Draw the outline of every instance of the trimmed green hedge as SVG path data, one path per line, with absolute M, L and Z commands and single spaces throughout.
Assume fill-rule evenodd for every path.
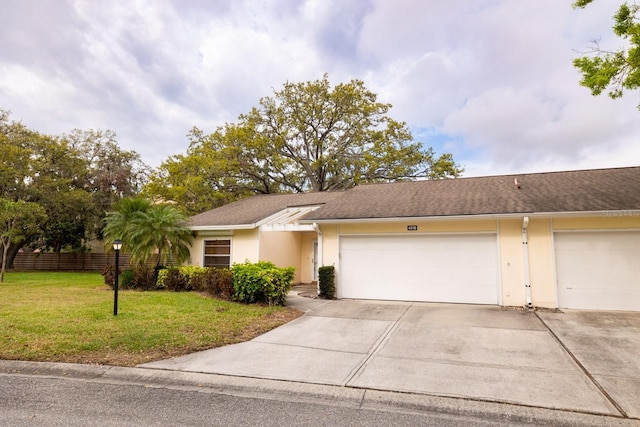
M 270 262 L 246 263 L 234 264 L 232 270 L 193 266 L 172 267 L 159 270 L 155 281 L 155 271 L 149 268 L 137 270 L 127 270 L 122 273 L 122 288 L 127 289 L 131 288 L 144 290 L 163 289 L 176 292 L 185 291 L 193 291 L 204 292 L 214 297 L 229 300 L 234 300 L 246 303 L 266 303 L 270 305 L 285 305 L 287 295 L 291 288 L 295 274 L 294 267 L 279 268 Z M 113 281 L 114 272 L 112 268 L 104 268 L 105 282 Z
M 157 284 L 158 288 L 165 289 L 172 291 L 194 291 L 203 292 L 214 297 L 227 300 L 232 300 L 234 295 L 234 290 L 232 273 L 229 269 L 219 268 L 212 268 L 196 266 L 183 266 L 164 269 L 159 271 Z
M 234 264 L 232 268 L 234 288 L 235 293 L 234 298 L 239 301 L 247 303 L 265 302 L 271 305 L 286 305 L 286 296 L 291 288 L 295 273 L 294 267 L 280 268 L 276 267 L 273 263 L 263 261 L 256 263 L 247 262 L 240 264 Z
M 323 266 L 318 269 L 319 287 L 319 297 L 326 299 L 335 299 L 336 295 L 335 280 L 335 266 Z
M 161 289 L 167 289 L 173 291 L 181 291 L 202 290 L 199 277 L 207 272 L 209 268 L 197 266 L 182 266 L 178 267 L 172 267 L 163 269 L 158 272 L 157 287 Z

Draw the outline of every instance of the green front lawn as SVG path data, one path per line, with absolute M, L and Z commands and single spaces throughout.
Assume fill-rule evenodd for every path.
M 248 340 L 299 316 L 300 312 L 290 308 L 240 304 L 218 300 L 193 293 L 119 291 L 118 316 L 113 316 L 113 290 L 106 286 L 101 275 L 97 273 L 7 273 L 4 283 L 0 283 L 0 359 L 104 364 L 129 366 Z

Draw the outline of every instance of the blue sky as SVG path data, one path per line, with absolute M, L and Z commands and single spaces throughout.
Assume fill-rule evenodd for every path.
M 624 44 L 612 35 L 611 20 L 619 0 L 597 0 L 585 10 L 572 10 L 570 0 L 227 0 L 0 0 L 2 22 L 0 33 L 0 108 L 11 110 L 13 118 L 38 131 L 57 135 L 75 129 L 114 129 L 121 147 L 139 152 L 145 162 L 153 166 L 187 148 L 186 134 L 193 125 L 211 133 L 216 127 L 234 120 L 284 83 L 320 79 L 326 71 L 333 84 L 358 78 L 383 101 L 393 105 L 389 116 L 408 124 L 415 138 L 439 152 L 450 152 L 466 169 L 465 176 L 640 165 L 639 93 L 629 93 L 616 102 L 605 96 L 595 97 L 578 85 L 579 75 L 570 62 L 596 38 L 604 48 L 616 49 Z

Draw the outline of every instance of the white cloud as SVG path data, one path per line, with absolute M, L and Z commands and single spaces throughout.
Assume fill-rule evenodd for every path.
M 392 102 L 391 117 L 407 122 L 428 146 L 450 151 L 472 174 L 640 164 L 640 155 L 635 138 L 638 133 L 637 94 L 629 94 L 619 101 L 593 97 L 577 83 L 579 78 L 570 61 L 599 36 L 607 47 L 616 48 L 623 44 L 611 34 L 611 18 L 619 2 L 596 2 L 583 10 L 572 10 L 569 3 L 556 0 L 479 0 L 475 1 L 371 0 L 267 0 L 263 1 L 147 0 L 98 2 L 87 0 L 6 0 L 0 47 L 0 108 L 13 110 L 13 117 L 42 132 L 58 134 L 75 128 L 109 128 L 116 131 L 122 148 L 136 150 L 153 166 L 187 147 L 186 133 L 195 124 L 207 132 L 249 110 L 262 96 L 269 96 L 286 81 L 316 80 L 327 71 L 333 83 L 359 78 L 385 102 Z

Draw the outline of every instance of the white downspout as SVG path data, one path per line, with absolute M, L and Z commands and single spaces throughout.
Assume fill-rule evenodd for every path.
M 523 219 L 522 232 L 523 253 L 524 261 L 524 275 L 526 295 L 526 306 L 531 309 L 533 306 L 531 298 L 530 270 L 529 265 L 528 237 L 527 233 L 527 229 L 529 222 L 529 217 L 525 216 Z
M 317 224 L 318 223 L 313 223 L 312 225 L 317 234 L 318 238 L 318 242 L 317 257 L 318 257 L 317 262 L 318 267 L 320 267 L 324 264 L 322 263 L 323 257 L 323 236 L 321 231 Z M 317 282 L 317 290 L 318 294 L 320 293 L 319 280 Z

